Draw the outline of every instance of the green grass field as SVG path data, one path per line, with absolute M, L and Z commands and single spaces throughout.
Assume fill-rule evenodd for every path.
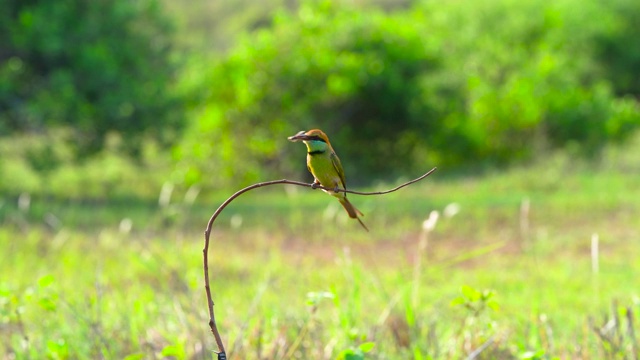
M 369 234 L 347 218 L 335 200 L 317 190 L 281 186 L 252 190 L 230 205 L 215 224 L 210 251 L 210 273 L 217 320 L 230 359 L 449 359 L 466 357 L 488 359 L 559 359 L 632 358 L 638 351 L 640 315 L 640 162 L 629 151 L 607 152 L 599 165 L 587 165 L 564 154 L 530 166 L 469 177 L 451 177 L 444 168 L 417 184 L 388 195 L 366 197 L 352 196 L 352 202 L 364 212 Z M 0 356 L 7 359 L 146 358 L 213 359 L 215 343 L 209 329 L 202 265 L 203 232 L 208 218 L 232 191 L 200 195 L 193 205 L 176 193 L 168 205 L 158 206 L 156 201 L 124 199 L 85 201 L 35 196 L 19 208 L 17 196 L 4 196 L 0 210 Z M 422 224 L 434 210 L 440 215 L 432 231 L 425 231 Z M 599 240 L 596 255 L 592 248 L 594 236 Z M 393 187 L 390 183 L 369 190 Z

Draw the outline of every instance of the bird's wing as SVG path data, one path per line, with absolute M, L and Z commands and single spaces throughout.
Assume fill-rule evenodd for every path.
M 331 152 L 330 156 L 333 166 L 337 173 L 341 181 L 343 189 L 347 190 L 346 189 L 346 184 L 344 172 L 343 168 L 341 164 L 340 160 L 335 152 Z

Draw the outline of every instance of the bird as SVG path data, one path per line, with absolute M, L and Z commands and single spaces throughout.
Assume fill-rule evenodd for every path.
M 314 182 L 312 187 L 316 188 L 319 185 L 333 190 L 322 189 L 327 193 L 337 198 L 348 214 L 350 218 L 357 219 L 365 230 L 370 231 L 360 218 L 363 214 L 348 200 L 345 192 L 339 189 L 346 190 L 346 184 L 344 171 L 340 161 L 327 136 L 324 132 L 318 129 L 314 129 L 307 131 L 301 131 L 292 136 L 288 137 L 288 141 L 297 142 L 301 141 L 307 146 L 307 168 L 314 178 Z

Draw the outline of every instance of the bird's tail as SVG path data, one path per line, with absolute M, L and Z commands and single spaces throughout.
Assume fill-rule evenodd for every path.
M 365 230 L 369 231 L 367 227 L 362 221 L 359 216 L 364 216 L 356 207 L 351 204 L 346 197 L 344 197 L 339 199 L 340 202 L 347 212 L 350 218 L 356 218 Z

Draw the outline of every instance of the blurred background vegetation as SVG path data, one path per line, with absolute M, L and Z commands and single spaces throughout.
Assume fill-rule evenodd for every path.
M 497 359 L 628 358 L 640 348 L 637 332 L 640 310 L 640 201 L 640 2 L 636 0 L 424 0 L 338 0 L 334 1 L 256 0 L 0 0 L 0 275 L 0 358 L 211 359 L 214 345 L 207 323 L 201 264 L 202 231 L 213 210 L 234 191 L 252 182 L 285 178 L 310 180 L 302 147 L 285 139 L 303 129 L 320 128 L 328 133 L 341 158 L 351 188 L 380 190 L 436 167 L 440 170 L 423 182 L 383 197 L 353 197 L 372 232 L 363 232 L 330 197 L 295 187 L 269 187 L 238 198 L 219 218 L 214 228 L 210 264 L 219 325 L 232 358 L 253 359 L 386 359 L 450 359 L 472 357 Z
M 284 137 L 303 129 L 323 128 L 338 147 L 351 184 L 363 184 L 419 173 L 433 166 L 466 172 L 529 162 L 556 149 L 569 149 L 574 155 L 597 160 L 604 145 L 625 141 L 640 124 L 640 4 L 631 0 L 589 1 L 496 0 L 479 2 L 385 1 L 138 1 L 134 2 L 32 1 L 4 0 L 0 14 L 0 190 L 15 194 L 22 192 L 99 197 L 115 194 L 154 195 L 166 180 L 183 187 L 223 188 L 271 178 L 306 176 L 303 157 Z

